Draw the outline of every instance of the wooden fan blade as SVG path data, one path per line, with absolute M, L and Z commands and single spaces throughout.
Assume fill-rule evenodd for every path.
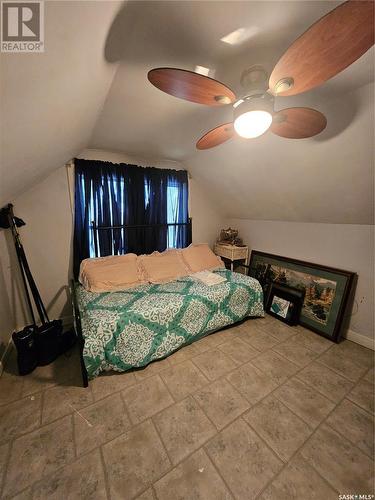
M 210 106 L 218 106 L 231 103 L 235 101 L 236 97 L 232 90 L 220 82 L 210 78 L 191 71 L 173 68 L 156 68 L 148 72 L 148 79 L 153 85 L 164 92 L 179 98 L 193 102 Z
M 269 87 L 274 94 L 286 96 L 302 93 L 319 85 L 336 75 L 363 55 L 374 43 L 374 1 L 361 0 L 363 1 L 350 0 L 337 7 L 314 24 L 291 45 L 275 66 L 269 80 Z
M 320 112 L 310 108 L 297 107 L 284 109 L 274 114 L 272 124 L 270 128 L 273 133 L 285 138 L 299 139 L 311 137 L 320 133 L 325 129 L 327 122 L 326 117 Z
M 199 139 L 196 145 L 196 148 L 202 150 L 211 148 L 223 143 L 233 137 L 234 133 L 233 123 L 229 122 L 221 125 L 215 128 L 208 132 Z

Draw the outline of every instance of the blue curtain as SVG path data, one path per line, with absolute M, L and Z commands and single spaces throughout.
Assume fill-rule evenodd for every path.
M 190 226 L 167 226 L 167 223 L 188 223 L 188 172 L 123 164 L 114 164 L 107 162 L 75 159 L 75 214 L 74 237 L 74 276 L 78 277 L 80 262 L 85 258 L 92 256 L 96 242 L 99 256 L 124 254 L 130 252 L 138 254 L 164 250 L 168 247 L 182 248 L 191 244 Z M 98 230 L 95 242 L 92 227 L 92 220 L 99 226 L 129 225 L 148 226 L 125 229 Z

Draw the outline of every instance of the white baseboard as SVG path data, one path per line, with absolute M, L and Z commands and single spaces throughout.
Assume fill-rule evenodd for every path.
M 373 338 L 368 337 L 358 333 L 352 330 L 347 330 L 346 334 L 344 334 L 344 337 L 348 340 L 352 341 L 363 346 L 372 350 L 375 350 L 375 339 Z

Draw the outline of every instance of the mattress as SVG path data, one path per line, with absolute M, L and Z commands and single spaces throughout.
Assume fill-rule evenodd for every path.
M 101 371 L 108 370 L 124 371 L 145 366 L 153 360 L 164 358 L 181 347 L 224 327 L 235 323 L 247 317 L 264 316 L 262 287 L 256 279 L 224 269 L 213 271 L 227 280 L 219 285 L 208 286 L 196 280 L 191 276 L 184 277 L 172 282 L 161 284 L 145 284 L 123 291 L 96 293 L 87 291 L 80 285 L 76 285 L 77 304 L 80 313 L 82 332 L 85 341 L 83 353 L 84 362 L 90 379 L 98 375 Z

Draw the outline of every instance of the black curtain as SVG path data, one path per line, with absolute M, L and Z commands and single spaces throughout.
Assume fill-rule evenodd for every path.
M 190 245 L 191 235 L 188 226 L 166 226 L 167 222 L 188 223 L 188 176 L 186 171 L 179 171 L 149 167 L 145 168 L 126 164 L 113 164 L 109 162 L 75 159 L 75 213 L 74 236 L 74 276 L 78 277 L 80 261 L 91 256 L 94 245 L 94 233 L 92 229 L 92 220 L 99 226 L 129 225 L 148 226 L 141 228 L 98 230 L 96 240 L 99 256 L 124 254 L 130 252 L 138 254 L 164 250 L 169 246 L 180 248 Z
M 188 205 L 188 176 L 187 171 L 179 171 L 171 170 L 168 176 L 168 180 L 169 186 L 176 186 L 178 190 L 177 206 L 175 207 L 175 213 L 173 214 L 173 218 L 178 221 L 186 222 L 189 220 Z M 191 226 L 175 226 L 169 230 L 174 233 L 173 236 L 176 240 L 176 248 L 184 248 L 190 245 L 192 236 L 191 233 Z

